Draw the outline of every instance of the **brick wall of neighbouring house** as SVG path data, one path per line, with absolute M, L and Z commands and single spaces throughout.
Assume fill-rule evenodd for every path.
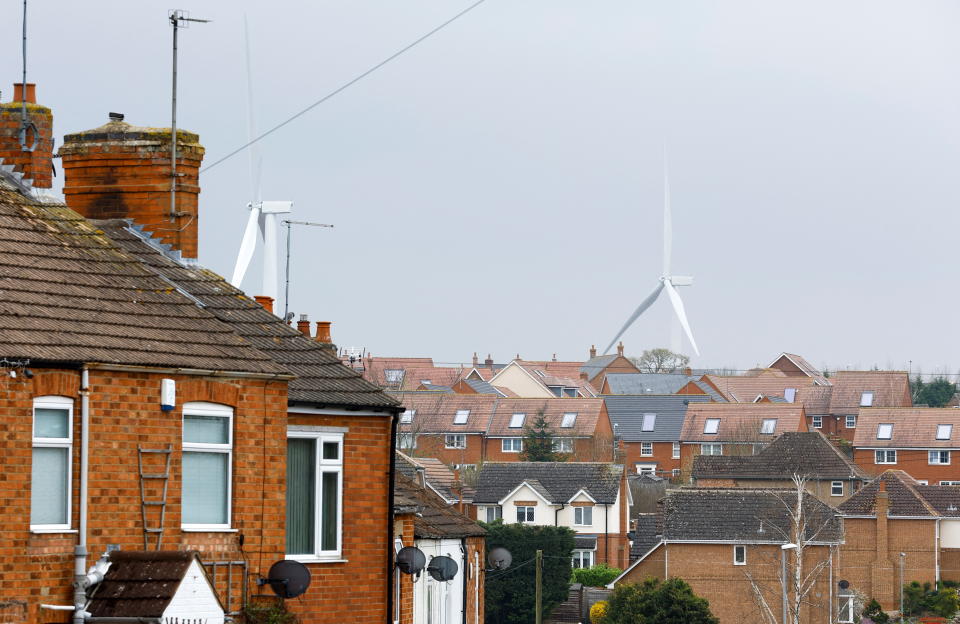
M 951 463 L 947 465 L 929 465 L 928 460 L 928 453 L 927 449 L 917 450 L 897 449 L 897 464 L 875 464 L 875 451 L 871 449 L 855 449 L 853 457 L 855 463 L 871 475 L 878 475 L 888 469 L 894 469 L 903 470 L 915 479 L 927 481 L 931 485 L 937 485 L 941 480 L 960 481 L 960 452 L 951 451 Z
M 251 575 L 261 575 L 284 554 L 286 382 L 248 379 L 207 379 L 199 377 L 91 370 L 90 379 L 89 549 L 92 563 L 112 543 L 127 551 L 144 549 L 137 447 L 162 448 L 172 444 L 163 547 L 167 549 L 198 549 L 204 561 L 248 559 Z M 78 507 L 81 403 L 79 395 L 80 371 L 34 369 L 34 379 L 0 377 L 0 425 L 3 429 L 4 478 L 0 482 L 0 527 L 0 552 L 6 553 L 0 571 L 0 603 L 24 601 L 28 621 L 57 621 L 64 612 L 38 614 L 39 603 L 72 604 L 71 580 L 76 533 L 33 534 L 29 530 L 30 509 L 32 398 L 54 394 L 74 399 L 72 529 L 78 526 Z M 234 407 L 232 532 L 185 533 L 180 530 L 182 404 L 189 401 L 209 401 Z M 160 379 L 171 378 L 177 382 L 177 408 L 170 412 L 160 411 Z M 239 538 L 246 540 L 241 553 Z
M 482 624 L 484 620 L 484 603 L 486 554 L 484 537 L 468 537 L 466 541 L 467 551 L 465 555 L 469 571 L 467 578 L 468 587 L 465 600 L 466 624 Z M 475 561 L 479 562 L 478 566 L 473 565 Z M 479 567 L 479 575 L 476 574 Z
M 478 434 L 472 435 L 465 435 L 466 448 L 462 449 L 445 448 L 445 434 L 421 433 L 416 435 L 417 445 L 415 449 L 400 449 L 405 453 L 414 457 L 423 457 L 436 458 L 448 465 L 461 464 L 478 464 L 482 463 L 483 443 L 483 436 Z
M 948 548 L 943 548 L 940 554 L 941 578 L 945 580 L 960 581 L 960 549 Z
M 721 478 L 697 478 L 696 487 L 711 488 L 755 488 L 759 489 L 782 488 L 794 488 L 794 483 L 788 479 L 777 480 L 769 479 L 743 479 Z M 855 492 L 859 482 L 849 480 L 841 481 L 843 485 L 843 496 L 836 496 L 832 495 L 832 480 L 816 480 L 812 479 L 806 482 L 806 491 L 828 504 L 835 506 L 846 500 Z
M 289 603 L 300 614 L 303 622 L 384 622 L 385 618 L 388 549 L 392 547 L 386 517 L 388 502 L 391 453 L 390 434 L 390 418 L 385 416 L 290 415 L 291 424 L 347 428 L 344 438 L 343 533 L 343 563 L 322 563 L 308 564 L 312 574 L 311 587 L 303 597 Z M 278 529 L 283 533 L 283 524 Z
M 404 624 L 412 624 L 414 611 L 413 602 L 415 575 L 400 573 L 395 574 L 394 579 L 400 579 L 400 592 L 399 609 L 395 604 L 394 612 L 391 616 L 392 620 Z M 414 518 L 411 514 L 395 515 L 393 534 L 394 539 L 401 539 L 404 547 L 409 546 L 414 546 Z
M 625 452 L 625 458 L 624 462 L 631 473 L 636 472 L 636 464 L 657 463 L 657 476 L 668 478 L 672 475 L 672 469 L 681 469 L 681 459 L 673 459 L 673 442 L 652 442 L 652 456 L 645 456 L 641 454 L 642 446 L 641 442 L 625 442 L 621 445 Z

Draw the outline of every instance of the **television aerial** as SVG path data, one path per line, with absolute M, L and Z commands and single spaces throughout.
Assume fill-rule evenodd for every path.
M 267 578 L 261 578 L 257 580 L 257 585 L 269 585 L 275 594 L 281 598 L 288 599 L 298 597 L 307 591 L 311 581 L 311 576 L 307 567 L 301 563 L 293 560 L 282 560 L 276 562 L 270 567 Z

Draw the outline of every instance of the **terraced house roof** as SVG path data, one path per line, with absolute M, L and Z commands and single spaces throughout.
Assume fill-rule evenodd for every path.
M 960 409 L 952 408 L 902 408 L 896 409 L 864 408 L 859 410 L 853 445 L 857 448 L 916 448 L 920 449 L 949 448 L 960 448 Z
M 722 403 L 701 403 L 689 405 L 680 438 L 682 442 L 721 442 L 768 443 L 784 432 L 807 431 L 803 405 L 780 403 L 758 403 L 744 404 Z
M 567 503 L 582 489 L 600 504 L 612 504 L 616 501 L 623 469 L 622 465 L 588 462 L 487 462 L 479 469 L 477 486 L 473 503 L 497 503 L 526 481 L 552 504 Z

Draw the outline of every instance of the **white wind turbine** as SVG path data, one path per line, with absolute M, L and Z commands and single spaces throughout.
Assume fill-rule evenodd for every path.
M 662 274 L 657 285 L 649 295 L 642 301 L 604 351 L 605 355 L 629 328 L 657 299 L 662 291 L 666 290 L 678 320 L 685 332 L 695 353 L 699 356 L 699 351 L 685 313 L 684 305 L 676 287 L 693 285 L 693 276 L 671 275 L 672 233 L 671 209 L 668 166 L 664 157 L 664 186 L 663 259 Z
M 291 213 L 293 201 L 262 201 L 260 197 L 260 163 L 256 153 L 256 145 L 250 145 L 250 172 L 252 201 L 247 205 L 250 212 L 241 243 L 231 283 L 235 287 L 239 288 L 251 260 L 254 255 L 258 228 L 263 240 L 263 277 L 261 294 L 272 298 L 274 302 L 278 302 L 279 289 L 278 284 L 278 253 L 279 223 L 283 215 Z M 244 22 L 248 99 L 248 131 L 251 143 L 256 134 L 254 120 L 252 79 L 251 70 L 249 36 L 245 17 Z

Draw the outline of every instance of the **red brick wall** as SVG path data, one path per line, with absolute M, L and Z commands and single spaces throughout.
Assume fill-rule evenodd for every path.
M 672 469 L 679 469 L 681 465 L 681 459 L 673 459 L 673 442 L 652 442 L 653 456 L 641 456 L 641 442 L 626 442 L 622 444 L 625 451 L 625 460 L 628 470 L 633 474 L 636 470 L 636 464 L 657 463 L 657 475 L 670 478 Z
M 33 152 L 22 151 L 20 141 L 21 113 L 22 102 L 10 102 L 0 104 L 0 157 L 5 165 L 14 165 L 16 170 L 32 180 L 35 188 L 52 188 L 53 115 L 49 108 L 32 103 L 27 103 L 27 116 L 37 129 L 40 137 Z M 28 134 L 28 145 L 33 143 L 33 132 Z
M 941 480 L 960 481 L 960 452 L 951 451 L 951 463 L 947 465 L 929 465 L 928 460 L 928 454 L 926 449 L 920 450 L 897 450 L 897 464 L 875 464 L 875 451 L 871 449 L 854 449 L 853 461 L 871 475 L 878 475 L 888 469 L 904 470 L 914 478 L 918 480 L 926 480 L 931 485 L 937 485 Z
M 474 435 L 469 434 L 465 435 L 466 449 L 449 449 L 445 447 L 445 434 L 421 433 L 416 435 L 417 445 L 415 449 L 399 449 L 412 457 L 423 457 L 436 458 L 448 465 L 459 464 L 480 464 L 483 459 L 483 436 L 478 434 Z

